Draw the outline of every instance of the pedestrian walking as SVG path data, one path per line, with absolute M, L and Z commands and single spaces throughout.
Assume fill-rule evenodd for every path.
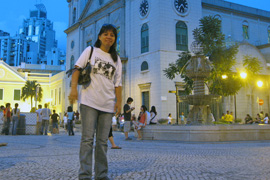
M 135 109 L 134 107 L 130 107 L 130 106 L 133 101 L 133 100 L 130 96 L 127 100 L 127 101 L 123 108 L 124 114 L 124 128 L 125 140 L 132 140 L 129 136 L 128 138 L 128 134 L 130 130 L 131 122 L 131 112 Z
M 73 123 L 73 122 L 75 118 L 75 112 L 74 114 L 73 109 L 70 105 L 67 110 L 67 117 L 68 121 L 67 119 L 68 129 L 68 133 L 70 137 L 71 135 L 74 136 L 73 126 L 74 128 Z
M 95 162 L 95 179 L 109 179 L 107 176 L 108 172 L 107 149 L 107 143 L 113 115 L 116 111 L 119 115 L 121 111 L 121 98 L 122 86 L 121 82 L 122 68 L 121 60 L 117 54 L 116 49 L 117 30 L 112 24 L 104 24 L 101 28 L 94 46 L 91 61 L 92 70 L 90 74 L 91 80 L 90 85 L 82 88 L 80 99 L 80 109 L 82 125 L 82 133 L 80 151 L 80 162 L 79 179 L 91 179 L 92 175 L 92 159 L 94 135 L 96 131 Z M 78 97 L 77 87 L 78 79 L 80 71 L 76 70 L 72 74 L 71 89 L 69 97 L 71 105 Z M 75 67 L 79 69 L 85 67 L 88 61 L 92 47 L 87 47 L 76 62 Z
M 42 105 L 40 105 L 42 104 L 38 105 L 38 109 L 36 111 L 37 115 L 36 130 L 36 135 L 41 135 L 42 133 L 41 129 L 42 121 L 41 110 L 42 112 Z
M 58 120 L 60 116 L 57 114 L 55 110 L 53 110 L 53 114 L 51 116 L 53 129 L 52 132 L 54 134 L 58 134 L 59 133 L 58 124 Z
M 17 107 L 19 106 L 18 103 L 15 103 L 15 108 L 12 109 L 12 135 L 16 135 L 16 132 L 20 116 L 20 109 Z
M 63 126 L 66 133 L 67 133 L 68 121 L 67 117 L 67 113 L 65 113 L 63 119 Z
M 49 109 L 47 104 L 44 104 L 45 109 L 44 107 L 41 112 L 42 118 L 41 134 L 41 135 L 45 134 L 43 135 L 47 135 L 47 134 L 49 123 L 51 112 L 51 110 Z

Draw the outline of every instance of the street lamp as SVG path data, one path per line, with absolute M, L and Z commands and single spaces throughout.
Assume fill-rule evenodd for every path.
M 258 82 L 257 80 L 257 85 L 258 87 L 262 87 L 263 85 L 263 83 L 260 79 Z

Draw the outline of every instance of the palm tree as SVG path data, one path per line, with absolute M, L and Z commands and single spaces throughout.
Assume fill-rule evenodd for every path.
M 25 99 L 30 98 L 31 100 L 31 109 L 33 106 L 32 100 L 36 95 L 36 90 L 38 89 L 37 96 L 37 101 L 39 101 L 40 102 L 42 98 L 42 91 L 43 91 L 39 83 L 36 82 L 38 81 L 29 81 L 29 80 L 24 84 L 26 85 L 22 88 L 22 92 L 21 97 L 25 102 Z M 39 88 L 37 88 L 38 86 Z

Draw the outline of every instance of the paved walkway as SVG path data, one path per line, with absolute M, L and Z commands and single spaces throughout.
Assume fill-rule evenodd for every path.
M 120 132 L 114 132 L 115 140 L 116 144 L 124 148 L 120 150 L 108 150 L 109 168 L 109 177 L 118 180 L 179 180 L 188 180 L 192 179 L 199 180 L 226 180 L 249 180 L 247 179 L 265 180 L 270 179 L 270 141 L 256 142 L 235 142 L 213 143 L 196 143 L 155 141 L 145 140 L 140 141 L 134 140 L 128 141 L 124 141 L 124 134 Z M 74 136 L 67 136 L 63 131 L 59 135 L 45 136 L 0 136 L 0 143 L 8 142 L 8 145 L 0 147 L 0 180 L 76 180 L 79 166 L 78 156 L 79 152 L 80 136 L 81 135 L 78 131 Z

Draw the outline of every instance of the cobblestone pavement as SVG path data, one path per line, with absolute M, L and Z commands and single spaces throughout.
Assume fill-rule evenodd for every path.
M 124 134 L 121 132 L 114 132 L 115 140 L 116 144 L 123 148 L 119 150 L 108 149 L 109 171 L 109 177 L 116 180 L 191 180 L 223 180 L 227 179 L 232 180 L 248 180 L 246 179 L 265 180 L 270 179 L 270 141 L 244 142 L 218 142 L 214 143 L 186 142 L 177 142 L 155 141 L 145 140 L 139 141 L 134 138 L 133 133 L 129 133 L 134 140 L 128 141 L 124 141 Z M 79 159 L 78 159 L 80 139 L 81 134 L 77 132 L 74 136 L 68 136 L 62 131 L 59 135 L 43 136 L 36 136 L 32 135 L 24 136 L 0 136 L 0 144 L 5 142 L 9 145 L 0 147 L 0 180 L 76 180 L 79 166 Z

